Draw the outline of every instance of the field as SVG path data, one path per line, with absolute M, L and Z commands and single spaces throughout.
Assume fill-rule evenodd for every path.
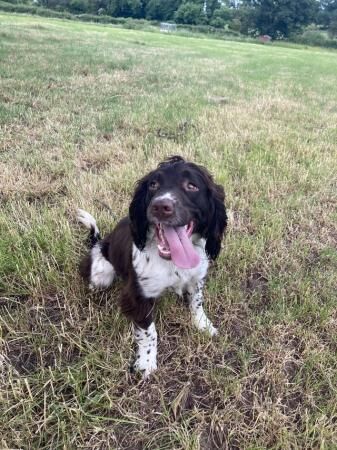
M 0 327 L 1 362 L 0 377 L 0 447 L 15 449 L 156 449 L 160 450 L 265 449 L 337 449 L 337 313 L 336 309 L 337 231 L 336 195 L 337 139 L 337 52 L 310 48 L 288 48 L 182 37 L 56 20 L 0 14 Z M 210 272 L 206 293 L 206 311 L 221 333 L 214 339 L 198 333 L 190 326 L 189 313 L 174 296 L 168 295 L 157 304 L 156 323 L 159 335 L 159 369 L 149 382 L 127 372 L 132 353 L 131 325 L 117 311 L 118 284 L 109 292 L 89 293 L 77 274 L 78 261 L 85 250 L 86 232 L 77 225 L 74 212 L 78 206 L 92 212 L 104 234 L 127 212 L 135 181 L 164 158 L 175 153 L 207 166 L 226 191 L 230 223 L 221 256 Z

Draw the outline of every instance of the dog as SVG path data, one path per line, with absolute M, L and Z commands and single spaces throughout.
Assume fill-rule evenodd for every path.
M 144 379 L 157 369 L 157 334 L 153 318 L 153 312 L 156 300 L 166 289 L 172 290 L 188 302 L 193 323 L 198 329 L 214 335 L 218 332 L 206 315 L 203 308 L 203 287 L 210 260 L 214 260 L 218 257 L 227 223 L 224 188 L 215 182 L 205 167 L 187 161 L 179 156 L 172 156 L 160 163 L 157 168 L 138 181 L 129 209 L 129 215 L 121 220 L 110 234 L 101 239 L 95 219 L 87 211 L 79 210 L 78 220 L 90 230 L 90 252 L 80 263 L 80 272 L 88 282 L 91 289 L 108 288 L 116 276 L 122 278 L 125 282 L 120 298 L 121 311 L 133 322 L 134 337 L 137 348 L 133 369 L 142 372 Z

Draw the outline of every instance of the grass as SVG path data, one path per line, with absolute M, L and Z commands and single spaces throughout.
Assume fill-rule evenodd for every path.
M 336 225 L 337 60 L 334 51 L 267 46 L 165 35 L 50 19 L 0 14 L 0 146 L 0 292 L 2 362 L 0 376 L 0 447 L 34 449 L 252 449 L 336 449 L 337 322 L 336 301 L 337 236 Z M 132 343 L 131 327 L 117 309 L 118 285 L 109 292 L 89 294 L 76 272 L 86 235 L 73 218 L 77 206 L 91 211 L 105 233 L 126 213 L 135 181 L 167 155 L 178 154 L 207 166 L 226 188 L 230 225 L 222 255 L 211 271 L 206 292 L 206 308 L 221 334 L 212 341 L 191 328 L 188 312 L 170 295 L 158 303 L 156 322 L 159 334 L 159 369 L 151 381 L 144 383 L 128 372 Z

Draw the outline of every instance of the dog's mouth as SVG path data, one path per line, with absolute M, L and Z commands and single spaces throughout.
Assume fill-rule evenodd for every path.
M 172 260 L 177 267 L 186 269 L 195 267 L 200 263 L 200 258 L 192 243 L 191 238 L 194 226 L 193 221 L 190 222 L 190 223 L 184 226 L 170 226 L 160 223 L 156 225 L 156 233 L 157 245 L 159 254 L 163 259 Z

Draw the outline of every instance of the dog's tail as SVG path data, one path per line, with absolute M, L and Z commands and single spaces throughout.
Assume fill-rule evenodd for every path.
M 94 247 L 97 242 L 101 239 L 100 233 L 96 223 L 96 221 L 92 215 L 86 211 L 82 210 L 83 209 L 78 209 L 78 213 L 77 217 L 79 222 L 83 224 L 86 228 L 90 230 L 89 239 L 89 244 L 90 248 Z

